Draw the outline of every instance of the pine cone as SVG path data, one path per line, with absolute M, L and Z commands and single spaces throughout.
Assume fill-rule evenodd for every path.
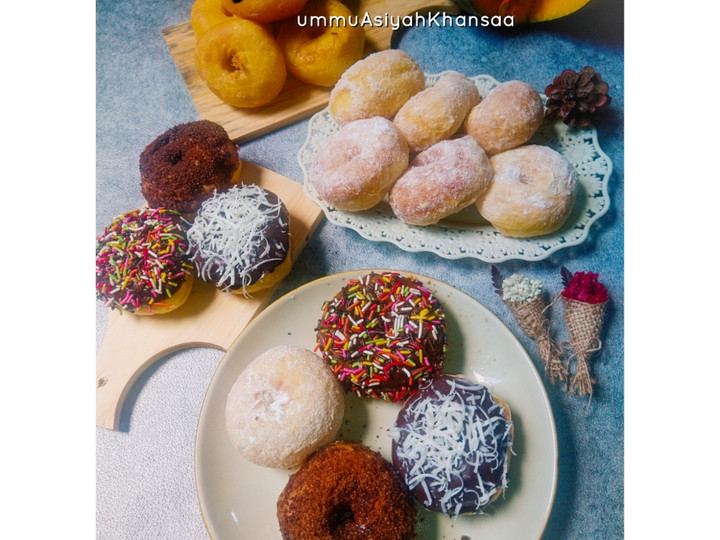
M 578 73 L 569 69 L 563 71 L 559 76 L 554 78 L 553 83 L 546 87 L 545 92 L 547 97 L 545 118 L 552 120 L 561 120 L 570 126 L 585 127 L 590 125 L 592 116 L 598 111 L 610 104 L 611 98 L 607 93 L 609 88 L 608 84 L 602 80 L 601 75 L 595 72 L 593 68 L 586 66 Z

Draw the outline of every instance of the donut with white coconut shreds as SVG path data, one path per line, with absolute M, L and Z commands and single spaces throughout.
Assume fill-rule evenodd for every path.
M 427 382 L 405 403 L 389 433 L 392 439 L 392 460 L 415 498 L 428 509 L 453 516 L 482 513 L 483 509 L 498 499 L 508 486 L 508 470 L 513 438 L 513 425 L 509 406 L 502 400 L 492 394 L 487 387 L 459 376 L 440 375 Z
M 275 285 L 289 273 L 292 264 L 289 216 L 286 207 L 277 195 L 254 184 L 238 185 L 225 192 L 217 192 L 202 204 L 188 232 L 189 257 L 199 278 L 225 291 L 248 295 Z

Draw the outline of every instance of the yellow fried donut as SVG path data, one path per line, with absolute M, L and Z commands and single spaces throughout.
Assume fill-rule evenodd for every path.
M 308 0 L 222 0 L 223 7 L 229 12 L 239 17 L 261 23 L 266 23 L 278 21 L 289 17 L 296 14 L 304 7 Z
M 474 137 L 490 156 L 516 147 L 528 142 L 542 124 L 544 113 L 542 101 L 537 91 L 529 85 L 521 81 L 509 81 L 499 85 L 490 91 L 486 97 L 476 106 L 471 110 L 465 122 L 465 131 Z
M 434 85 L 416 94 L 405 103 L 394 118 L 394 122 L 407 139 L 411 152 L 415 153 L 423 151 L 434 144 L 450 137 L 458 131 L 470 110 L 480 102 L 480 94 L 473 81 L 458 72 L 449 72 L 441 77 Z
M 261 25 L 249 20 L 237 18 L 212 27 L 196 42 L 196 61 L 199 75 L 205 82 L 210 90 L 224 102 L 239 108 L 249 108 L 262 106 L 272 101 L 282 90 L 286 77 L 286 69 L 282 51 L 274 37 Z
M 577 182 L 577 173 L 570 163 L 558 152 L 548 147 L 539 145 L 526 145 L 492 156 L 490 162 L 494 170 L 493 182 L 476 203 L 481 215 L 486 219 L 503 235 L 521 238 L 537 236 L 553 233 L 562 226 L 568 217 L 574 204 Z
M 329 113 L 340 126 L 354 120 L 378 116 L 389 118 L 393 117 L 410 97 L 425 89 L 425 82 L 423 70 L 411 56 L 401 50 L 392 49 L 374 53 L 357 62 L 345 71 L 331 92 L 328 105 Z
M 234 15 L 226 10 L 222 5 L 222 0 L 196 0 L 193 4 L 191 10 L 191 23 L 195 37 L 198 39 L 212 27 L 234 17 Z
M 348 24 L 348 18 L 353 14 L 345 5 L 336 0 L 311 0 L 303 9 L 297 17 L 291 17 L 282 21 L 279 26 L 278 41 L 285 55 L 286 65 L 289 71 L 299 80 L 311 84 L 328 87 L 333 86 L 348 68 L 362 58 L 365 34 L 362 26 Z

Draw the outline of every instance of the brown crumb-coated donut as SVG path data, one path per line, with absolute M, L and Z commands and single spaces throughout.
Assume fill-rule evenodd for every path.
M 376 116 L 392 118 L 410 97 L 425 89 L 424 72 L 417 62 L 405 52 L 395 49 L 390 49 L 371 54 L 353 65 L 344 72 L 331 92 L 328 105 L 329 113 L 340 126 L 354 120 Z
M 472 80 L 457 72 L 449 72 L 444 75 L 432 86 L 411 97 L 398 112 L 393 121 L 407 139 L 411 152 L 415 153 L 423 151 L 436 143 L 449 138 L 459 130 L 470 110 L 480 102 L 480 94 Z
M 492 89 L 484 99 L 470 111 L 463 127 L 467 133 L 473 136 L 490 156 L 519 146 L 529 141 L 539 128 L 542 123 L 544 115 L 544 107 L 539 94 L 533 87 L 521 81 L 514 80 L 503 83 Z
M 241 168 L 241 164 L 236 147 L 223 127 L 211 121 L 202 120 L 174 126 L 159 136 L 143 150 L 140 156 L 139 165 L 141 176 L 141 190 L 150 207 L 164 207 L 184 213 L 193 213 L 204 200 L 212 196 L 215 190 L 225 190 L 238 178 Z
M 483 150 L 472 137 L 466 135 L 460 138 L 440 141 L 416 156 L 411 163 L 409 168 L 401 175 L 390 190 L 389 201 L 394 214 L 405 223 L 421 226 L 434 224 L 474 203 L 490 184 L 493 174 L 489 159 Z
M 572 211 L 578 182 L 576 171 L 563 155 L 549 147 L 538 145 L 526 145 L 492 156 L 490 161 L 494 171 L 493 181 L 488 189 L 476 202 L 479 212 L 487 220 L 503 235 L 522 238 L 551 234 L 561 227 Z
M 358 211 L 373 207 L 383 199 L 395 181 L 406 168 L 409 161 L 409 151 L 405 139 L 392 122 L 382 117 L 355 120 L 347 124 L 331 136 L 324 146 L 318 152 L 316 158 L 310 168 L 308 181 L 321 199 L 341 210 Z
M 409 540 L 415 537 L 416 509 L 396 470 L 378 453 L 358 443 L 339 441 L 319 449 L 306 460 L 296 473 L 292 475 L 277 502 L 277 514 L 282 536 L 285 540 Z

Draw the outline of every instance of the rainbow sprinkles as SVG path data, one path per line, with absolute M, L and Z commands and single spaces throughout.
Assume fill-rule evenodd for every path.
M 360 396 L 367 396 L 394 402 L 402 401 L 411 395 L 422 381 L 434 373 L 442 371 L 446 347 L 446 326 L 444 312 L 437 298 L 418 280 L 393 272 L 371 273 L 361 278 L 350 280 L 345 287 L 322 307 L 322 316 L 316 328 L 317 347 L 344 387 Z

